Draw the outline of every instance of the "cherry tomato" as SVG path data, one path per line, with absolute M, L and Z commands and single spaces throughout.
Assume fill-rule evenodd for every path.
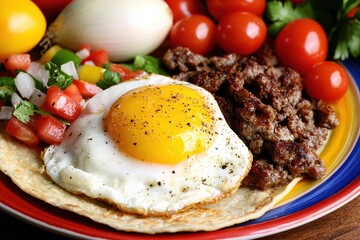
M 173 15 L 173 21 L 174 23 L 181 19 L 195 14 L 206 15 L 207 13 L 206 9 L 204 5 L 201 0 L 165 0 L 165 1 L 168 5 L 172 11 Z
M 0 62 L 4 61 L 8 57 L 12 54 L 21 53 L 26 53 L 37 45 L 43 37 L 46 30 L 46 21 L 44 16 L 40 9 L 32 1 L 26 0 L 14 0 L 10 1 L 6 0 L 0 0 L 0 27 L 1 31 L 0 36 Z
M 45 105 L 48 110 L 52 113 L 65 119 L 69 121 L 74 121 L 80 115 L 81 111 L 81 107 L 80 103 L 64 93 L 59 87 L 55 86 L 52 86 L 48 88 L 46 96 Z
M 182 19 L 175 23 L 170 32 L 170 42 L 172 47 L 176 47 L 180 46 L 189 48 L 192 52 L 197 53 L 202 55 L 206 55 L 211 52 L 215 45 L 215 34 L 216 28 L 215 24 L 209 17 L 202 15 L 193 15 Z
M 31 63 L 31 58 L 29 54 L 13 54 L 6 58 L 4 62 L 4 66 L 7 70 L 12 72 L 16 72 L 16 70 L 22 70 L 26 71 L 29 67 Z
M 345 94 L 347 90 L 349 83 L 348 75 L 342 66 L 335 62 L 331 61 L 324 61 L 313 66 L 307 73 L 304 78 L 304 85 L 307 92 L 311 97 L 315 98 L 320 99 L 327 103 L 334 102 L 342 98 Z
M 287 24 L 279 33 L 275 40 L 275 51 L 281 63 L 298 71 L 302 74 L 304 74 L 314 65 L 325 60 L 327 56 L 328 48 L 328 43 L 326 33 L 319 23 L 311 19 L 305 18 L 295 20 Z
M 66 125 L 62 122 L 52 116 L 42 115 L 41 115 L 38 120 L 38 129 L 37 134 L 40 140 L 42 140 L 47 143 L 50 144 L 60 144 L 63 139 L 65 135 Z
M 53 1 L 45 0 L 32 0 L 42 11 L 44 14 L 48 22 L 52 22 L 63 9 L 63 8 L 69 4 L 72 0 L 51 0 Z
M 6 132 L 8 133 L 22 142 L 29 146 L 36 146 L 39 144 L 39 140 L 33 131 L 31 127 L 17 119 L 16 117 L 12 117 L 9 121 L 6 126 Z
M 207 7 L 212 17 L 219 21 L 224 16 L 234 12 L 249 12 L 261 17 L 265 9 L 266 5 L 266 0 L 206 0 Z
M 262 19 L 256 15 L 251 13 L 243 12 L 236 12 L 225 16 L 220 21 L 217 27 L 217 41 L 220 47 L 224 50 L 228 52 L 232 52 L 243 55 L 248 55 L 253 53 L 261 47 L 264 42 L 266 38 L 267 27 Z

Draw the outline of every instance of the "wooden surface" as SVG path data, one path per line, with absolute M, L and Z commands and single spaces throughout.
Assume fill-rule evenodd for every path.
M 259 239 L 263 240 L 285 239 L 288 240 L 300 240 L 304 239 L 309 240 L 351 240 L 360 239 L 360 197 L 358 197 L 335 211 L 321 218 L 300 227 L 277 234 L 262 238 Z M 0 217 L 1 239 L 49 239 L 54 240 L 67 239 L 66 237 L 49 232 L 38 228 L 23 222 L 0 211 Z

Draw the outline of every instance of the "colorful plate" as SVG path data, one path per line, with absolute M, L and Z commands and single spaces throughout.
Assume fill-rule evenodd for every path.
M 56 208 L 30 196 L 22 191 L 4 174 L 0 172 L 0 209 L 39 227 L 64 235 L 79 238 L 144 239 L 163 239 L 167 238 L 180 239 L 187 237 L 194 239 L 212 239 L 225 238 L 252 239 L 270 235 L 300 226 L 323 216 L 337 209 L 356 197 L 360 195 L 360 142 L 359 138 L 360 132 L 360 96 L 359 92 L 360 82 L 360 64 L 357 60 L 352 59 L 342 62 L 352 77 L 349 91 L 343 99 L 333 106 L 337 113 L 341 124 L 332 133 L 328 143 L 322 152 L 320 157 L 325 161 L 329 172 L 324 179 L 313 182 L 304 181 L 298 184 L 294 190 L 275 208 L 258 219 L 216 231 L 206 232 L 148 235 L 116 231 L 104 225 L 96 223 L 84 217 Z

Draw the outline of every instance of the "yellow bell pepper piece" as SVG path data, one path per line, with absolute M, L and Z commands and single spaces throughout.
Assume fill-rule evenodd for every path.
M 55 45 L 53 46 L 46 51 L 41 57 L 39 61 L 44 64 L 47 62 L 51 61 L 51 60 L 56 54 L 58 52 L 63 49 L 62 48 L 62 47 L 59 46 L 59 45 Z
M 79 79 L 93 84 L 97 84 L 95 83 L 103 78 L 103 73 L 105 70 L 105 69 L 100 67 L 86 64 L 80 67 L 78 72 L 79 74 Z

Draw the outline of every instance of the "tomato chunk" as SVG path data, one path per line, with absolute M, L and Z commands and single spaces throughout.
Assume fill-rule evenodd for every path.
M 37 133 L 39 138 L 45 142 L 49 144 L 60 144 L 63 139 L 65 135 L 66 125 L 62 122 L 52 116 L 42 115 L 38 120 L 38 131 Z
M 84 99 L 83 98 L 77 86 L 73 83 L 64 90 L 64 93 L 73 99 L 78 102 L 80 102 Z
M 93 84 L 89 83 L 85 81 L 79 80 L 74 79 L 73 82 L 77 87 L 79 91 L 83 98 L 89 98 L 102 91 L 103 91 L 101 88 Z
M 17 70 L 22 70 L 26 71 L 29 67 L 31 63 L 31 58 L 29 54 L 14 54 L 5 59 L 4 63 L 4 67 L 9 71 L 14 72 Z
M 89 56 L 82 60 L 82 64 L 83 63 L 87 61 L 91 61 L 94 62 L 95 65 L 101 67 L 106 63 L 109 62 L 109 58 L 108 54 L 106 50 L 96 50 L 98 51 L 91 52 Z
M 12 117 L 7 124 L 6 128 L 6 132 L 8 133 L 19 140 L 25 144 L 29 146 L 36 146 L 39 144 L 39 140 L 35 134 L 32 130 L 30 126 L 22 122 L 15 117 Z
M 81 112 L 81 107 L 80 103 L 64 93 L 59 87 L 55 86 L 52 86 L 48 88 L 48 89 L 45 102 L 45 105 L 52 113 L 57 115 L 69 121 L 73 121 L 78 118 Z
M 142 70 L 133 71 L 119 64 L 112 63 L 111 65 L 110 63 L 110 69 L 111 71 L 119 73 L 119 74 L 123 81 L 129 80 L 140 76 L 140 75 L 144 73 Z

